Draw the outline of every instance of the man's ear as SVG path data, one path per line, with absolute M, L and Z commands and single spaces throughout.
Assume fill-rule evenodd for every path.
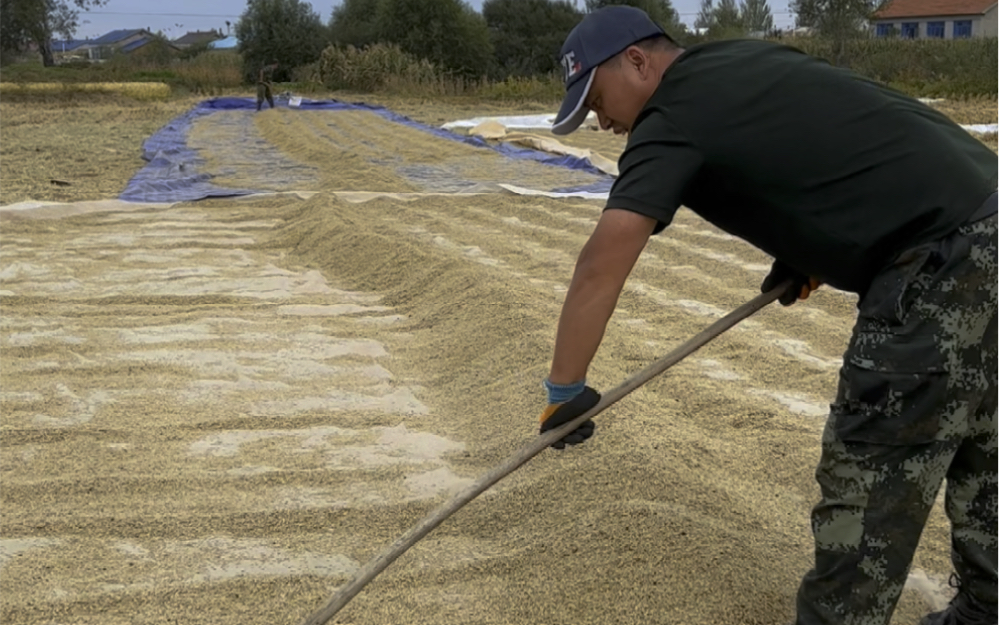
M 648 56 L 645 51 L 638 47 L 633 45 L 626 49 L 624 53 L 624 61 L 638 71 L 640 75 L 643 79 L 647 78 L 649 71 L 650 64 Z

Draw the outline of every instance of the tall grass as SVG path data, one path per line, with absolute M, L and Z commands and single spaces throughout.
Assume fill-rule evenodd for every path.
M 820 37 L 799 37 L 779 41 L 799 48 L 807 53 L 850 68 L 860 74 L 915 96 L 952 98 L 985 97 L 995 98 L 997 93 L 997 39 L 935 40 L 915 40 L 867 38 L 844 41 L 839 48 L 832 40 Z M 472 97 L 484 100 L 558 102 L 565 92 L 559 76 L 551 75 L 493 81 L 485 79 L 469 79 L 451 75 L 430 63 L 414 58 L 395 46 L 376 44 L 364 49 L 329 47 L 323 52 L 321 59 L 299 75 L 299 80 L 316 87 L 357 92 L 376 92 L 419 97 Z
M 393 76 L 385 81 L 381 91 L 396 95 L 418 97 L 471 98 L 490 101 L 558 103 L 564 95 L 564 83 L 554 75 L 524 78 L 512 77 L 499 81 L 482 78 L 477 80 L 443 74 L 437 76 L 430 80 L 415 81 L 409 75 Z
M 239 88 L 243 81 L 241 56 L 233 52 L 219 51 L 209 51 L 186 61 L 179 62 L 174 68 L 177 78 L 177 83 L 192 92 L 212 95 L 221 93 L 226 90 Z
M 209 51 L 189 59 L 172 59 L 164 61 L 152 58 L 117 56 L 103 63 L 73 63 L 55 67 L 45 68 L 36 63 L 10 65 L 0 69 L 0 80 L 9 83 L 44 83 L 57 82 L 66 84 L 131 83 L 153 82 L 168 84 L 173 90 L 212 95 L 242 87 L 241 57 L 233 51 Z
M 306 76 L 306 80 L 318 82 L 330 90 L 346 89 L 361 92 L 367 92 L 384 89 L 399 78 L 405 78 L 407 84 L 420 85 L 433 83 L 441 75 L 441 71 L 429 61 L 417 59 L 402 51 L 398 46 L 378 44 L 362 50 L 349 46 L 345 47 L 329 46 L 322 53 L 319 60 L 312 66 L 312 74 Z
M 525 78 L 511 78 L 501 81 L 491 81 L 485 78 L 473 79 L 449 73 L 428 61 L 415 58 L 394 45 L 376 44 L 362 49 L 330 46 L 324 50 L 319 61 L 300 70 L 296 76 L 299 81 L 332 90 L 343 90 L 364 93 L 389 93 L 402 96 L 425 97 L 470 97 L 492 100 L 505 100 L 558 101 L 565 91 L 560 79 L 553 75 Z
M 141 100 L 159 100 L 166 99 L 171 93 L 170 87 L 163 83 L 155 82 L 20 82 L 18 83 L 0 83 L 0 92 L 5 96 L 70 96 L 80 94 L 103 94 L 122 95 Z
M 809 54 L 827 59 L 877 81 L 888 84 L 911 95 L 960 99 L 967 97 L 996 97 L 999 86 L 997 79 L 997 38 L 981 38 L 957 40 L 930 39 L 912 40 L 893 38 L 865 38 L 845 41 L 841 50 L 836 51 L 831 40 L 819 37 L 801 37 L 782 41 L 798 48 Z

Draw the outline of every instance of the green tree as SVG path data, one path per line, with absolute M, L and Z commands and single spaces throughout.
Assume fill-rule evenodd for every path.
M 675 33 L 682 33 L 686 30 L 670 0 L 586 0 L 585 5 L 589 13 L 606 6 L 621 5 L 633 6 L 646 12 L 652 20 L 663 27 L 671 36 Z
M 49 67 L 55 64 L 51 44 L 53 36 L 57 34 L 70 39 L 75 33 L 78 26 L 79 11 L 103 5 L 107 0 L 0 0 L 0 55 L 6 59 L 13 55 L 21 53 L 28 49 L 29 44 L 34 43 L 42 57 L 44 67 Z
M 713 0 L 701 0 L 698 14 L 695 20 L 695 28 L 700 29 L 706 29 L 710 30 L 715 21 Z
M 381 38 L 381 30 L 378 18 L 382 10 L 382 0 L 344 0 L 341 4 L 334 8 L 329 24 L 330 36 L 333 43 L 339 45 L 350 45 L 360 48 L 379 42 Z
M 309 3 L 298 0 L 248 0 L 246 8 L 235 28 L 235 35 L 240 41 L 240 52 L 242 56 L 244 79 L 255 83 L 260 68 L 276 60 L 280 65 L 274 75 L 274 81 L 290 80 L 292 69 L 316 61 L 319 57 L 328 40 L 328 32 L 320 17 Z
M 381 34 L 383 42 L 396 44 L 404 51 L 420 59 L 425 59 L 454 74 L 469 77 L 480 77 L 490 73 L 493 56 L 492 44 L 484 18 L 461 0 L 385 0 L 380 13 Z
M 695 28 L 706 30 L 705 39 L 714 40 L 741 37 L 747 33 L 746 23 L 738 5 L 735 0 L 720 0 L 717 5 L 711 0 L 702 0 L 698 15 L 695 21 Z
M 877 6 L 875 0 L 790 0 L 789 9 L 794 13 L 797 27 L 810 27 L 815 29 L 819 35 L 829 38 L 832 42 L 832 61 L 837 64 L 842 64 L 846 41 L 861 35 L 867 21 Z
M 529 76 L 557 71 L 559 67 L 558 53 L 567 35 L 582 18 L 582 14 L 570 2 L 563 0 L 486 0 L 481 9 L 488 28 L 495 54 L 495 69 L 499 76 Z
M 743 17 L 735 0 L 719 0 L 713 11 L 713 20 L 708 32 L 709 37 L 713 39 L 722 39 L 740 37 L 745 35 L 747 31 Z
M 853 36 L 859 34 L 877 6 L 875 0 L 791 0 L 788 7 L 795 15 L 796 27 L 814 27 L 820 34 L 832 37 L 841 36 Z
M 740 6 L 740 13 L 742 17 L 743 25 L 746 30 L 750 32 L 757 32 L 770 33 L 774 28 L 774 24 L 770 9 L 766 0 L 743 0 Z

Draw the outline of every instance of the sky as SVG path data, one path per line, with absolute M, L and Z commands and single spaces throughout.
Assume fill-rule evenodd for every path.
M 234 25 L 246 7 L 246 0 L 158 0 L 108 0 L 104 6 L 80 14 L 80 26 L 77 31 L 77 38 L 97 37 L 111 30 L 147 28 L 153 32 L 162 31 L 169 39 L 176 39 L 189 31 L 218 29 L 225 33 L 227 20 Z M 700 0 L 672 0 L 674 8 L 680 13 L 680 20 L 692 26 L 700 4 Z M 777 27 L 786 27 L 792 25 L 792 17 L 787 13 L 787 0 L 768 0 Z M 311 4 L 326 23 L 329 19 L 333 8 L 341 0 L 311 0 Z M 481 8 L 482 0 L 470 0 L 470 4 L 477 9 Z M 584 0 L 575 0 L 581 8 Z

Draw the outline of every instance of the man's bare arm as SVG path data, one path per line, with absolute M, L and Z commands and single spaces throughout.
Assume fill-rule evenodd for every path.
M 601 341 L 608 321 L 614 309 L 625 282 L 654 228 L 656 220 L 631 211 L 607 208 L 603 213 L 594 231 L 579 256 L 571 283 L 561 313 L 549 381 L 558 385 L 570 384 L 584 379 L 589 365 Z

